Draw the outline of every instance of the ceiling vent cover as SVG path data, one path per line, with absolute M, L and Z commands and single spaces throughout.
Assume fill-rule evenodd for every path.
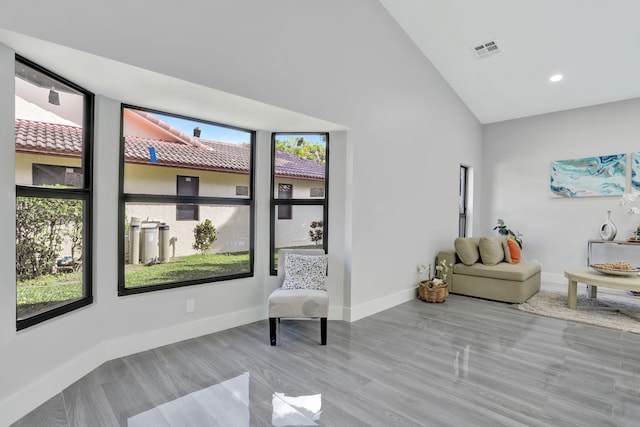
M 483 58 L 488 57 L 501 52 L 495 40 L 493 40 L 475 46 L 472 48 L 477 58 Z

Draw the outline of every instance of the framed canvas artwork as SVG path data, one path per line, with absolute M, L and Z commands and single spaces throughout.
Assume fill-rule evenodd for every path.
M 552 197 L 567 198 L 602 196 L 619 196 L 624 193 L 626 184 L 626 168 L 627 158 L 626 154 L 616 154 L 603 156 L 554 161 L 551 163 L 550 186 Z

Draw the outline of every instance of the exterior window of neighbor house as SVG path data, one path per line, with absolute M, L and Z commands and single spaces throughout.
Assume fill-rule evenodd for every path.
M 199 177 L 183 176 L 177 175 L 177 196 L 198 196 L 199 190 Z M 176 207 L 176 220 L 199 220 L 199 208 L 197 204 L 178 204 Z
M 284 184 L 280 183 L 282 184 L 278 184 L 278 200 L 290 199 L 292 198 L 293 190 L 293 186 L 290 184 Z M 278 220 L 292 220 L 292 205 L 278 205 L 277 208 L 278 213 L 277 216 Z
M 20 330 L 74 310 L 92 303 L 92 241 L 91 237 L 92 209 L 92 159 L 94 95 L 73 83 L 17 55 L 15 65 L 15 170 L 16 194 L 16 327 Z
M 272 138 L 271 208 L 270 253 L 271 275 L 277 274 L 279 248 L 321 248 L 327 251 L 328 243 L 328 201 L 329 133 L 273 133 Z
M 252 276 L 254 249 L 254 182 L 255 132 L 221 125 L 207 121 L 123 104 L 122 110 L 121 167 L 121 191 L 119 245 L 120 256 L 118 294 L 124 295 Z

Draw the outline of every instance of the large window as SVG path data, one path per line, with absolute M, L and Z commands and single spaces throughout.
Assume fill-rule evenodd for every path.
M 272 138 L 271 210 L 270 256 L 271 264 L 271 275 L 277 274 L 279 248 L 322 248 L 327 252 L 328 236 L 328 173 L 329 135 L 325 133 L 273 133 Z
M 460 173 L 459 196 L 459 237 L 466 237 L 468 227 L 467 222 L 468 218 L 469 184 L 469 167 L 460 165 Z
M 25 328 L 92 303 L 91 237 L 93 108 L 94 96 L 82 88 L 17 55 L 15 65 L 15 171 L 16 187 L 16 317 L 18 330 Z
M 123 106 L 122 111 L 120 236 L 119 295 L 124 295 L 249 276 L 253 276 L 254 206 L 253 183 L 253 168 L 255 132 L 224 126 L 201 120 L 130 106 Z

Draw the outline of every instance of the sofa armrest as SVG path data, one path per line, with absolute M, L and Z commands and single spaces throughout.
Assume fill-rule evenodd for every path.
M 447 264 L 451 264 L 453 265 L 457 263 L 457 255 L 455 250 L 451 250 L 447 251 L 440 251 L 438 254 L 437 259 L 437 263 L 440 263 L 443 259 L 446 260 Z

